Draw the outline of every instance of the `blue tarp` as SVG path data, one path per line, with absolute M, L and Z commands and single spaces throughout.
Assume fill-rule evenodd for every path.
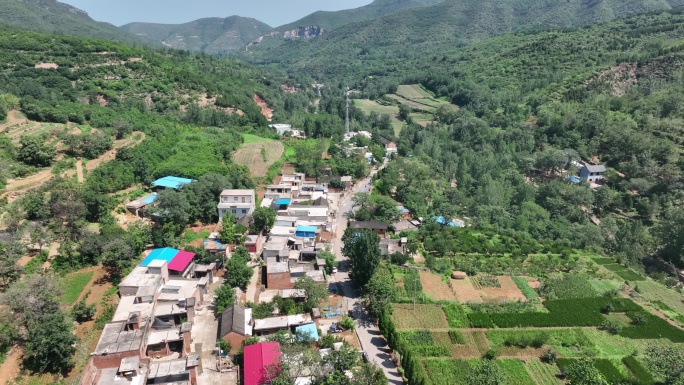
M 565 179 L 571 181 L 571 183 L 575 184 L 579 184 L 581 181 L 581 179 L 577 176 L 566 176 Z
M 444 225 L 452 227 L 460 227 L 462 226 L 458 223 L 452 221 L 448 221 L 448 223 L 443 216 L 439 216 L 437 217 L 433 217 L 432 219 L 438 223 Z
M 185 185 L 193 182 L 193 180 L 191 179 L 184 178 L 171 176 L 167 176 L 159 179 L 153 182 L 152 181 L 152 186 L 157 187 L 164 187 L 169 188 L 178 189 Z
M 149 265 L 153 260 L 165 260 L 168 265 L 179 252 L 179 250 L 167 247 L 167 248 L 156 249 L 151 252 L 143 261 L 140 265 L 145 267 Z
M 295 328 L 295 333 L 299 335 L 307 336 L 313 340 L 317 341 L 319 340 L 319 336 L 317 328 L 315 323 L 312 323 L 300 326 L 299 326 Z
M 143 203 L 147 205 L 153 203 L 157 198 L 157 194 L 155 193 L 153 193 L 139 200 Z
M 291 199 L 278 199 L 277 201 L 276 199 L 276 204 L 279 205 L 289 205 L 291 203 Z

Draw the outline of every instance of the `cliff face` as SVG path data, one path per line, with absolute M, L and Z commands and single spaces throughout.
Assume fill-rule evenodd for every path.
M 310 38 L 319 36 L 327 32 L 323 28 L 317 25 L 312 25 L 314 26 L 300 27 L 291 30 L 283 31 L 283 38 Z

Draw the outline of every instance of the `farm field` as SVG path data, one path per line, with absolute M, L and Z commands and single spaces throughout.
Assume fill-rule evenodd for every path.
M 608 259 L 590 258 L 602 268 L 582 259 L 573 272 L 539 273 L 534 275 L 529 269 L 514 277 L 501 275 L 478 274 L 463 280 L 450 279 L 448 285 L 442 281 L 442 276 L 428 271 L 420 271 L 424 300 L 438 302 L 417 304 L 401 303 L 393 305 L 389 342 L 393 344 L 391 333 L 395 333 L 401 342 L 397 349 L 401 356 L 408 355 L 419 363 L 418 367 L 431 384 L 467 384 L 469 375 L 488 365 L 482 357 L 489 356 L 497 368 L 488 366 L 486 370 L 499 371 L 506 384 L 555 385 L 566 383 L 563 371 L 583 358 L 595 368 L 607 382 L 626 381 L 643 384 L 636 378 L 652 378 L 651 368 L 645 364 L 649 348 L 684 347 L 684 329 L 672 320 L 684 321 L 682 295 Z M 629 285 L 612 274 L 619 270 L 623 275 L 632 274 L 642 280 L 632 283 L 639 288 L 629 296 Z M 558 360 L 544 361 L 550 351 Z M 451 289 L 450 294 L 438 293 L 447 288 Z M 614 266 L 614 271 L 601 269 Z
M 384 114 L 395 115 L 399 113 L 399 108 L 395 105 L 383 105 L 378 103 L 378 102 L 366 99 L 353 99 L 354 105 L 365 113 L 374 112 L 380 114 Z
M 453 292 L 448 285 L 442 282 L 442 277 L 433 273 L 425 271 L 420 271 L 420 279 L 425 293 L 433 300 L 441 300 L 454 301 L 456 298 Z
M 244 165 L 248 167 L 252 176 L 257 177 L 262 177 L 266 176 L 269 167 L 280 159 L 285 151 L 282 143 L 271 139 L 258 137 L 253 135 L 243 134 L 245 141 L 233 156 L 233 160 L 238 164 Z
M 397 88 L 396 94 L 402 97 L 409 99 L 419 99 L 432 98 L 433 96 L 425 90 L 419 85 L 414 84 L 412 85 L 399 85 Z

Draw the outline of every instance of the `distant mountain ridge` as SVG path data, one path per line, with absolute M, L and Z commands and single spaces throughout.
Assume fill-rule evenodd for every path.
M 47 33 L 92 37 L 127 43 L 141 43 L 143 40 L 131 35 L 111 24 L 93 20 L 86 12 L 75 7 L 53 0 L 0 0 L 0 24 L 17 27 Z
M 374 57 L 405 57 L 437 53 L 506 33 L 581 27 L 638 14 L 684 7 L 684 0 L 458 0 L 446 0 L 435 5 L 397 11 L 372 20 L 344 25 L 316 39 L 279 43 L 267 38 L 262 45 L 251 48 L 249 53 L 240 55 L 245 59 L 254 63 L 284 65 L 293 69 L 304 70 L 319 77 L 332 73 L 340 73 L 342 67 L 358 66 Z M 343 57 L 350 58 L 344 61 L 335 59 Z M 354 72 L 350 67 L 342 72 Z
M 187 50 L 194 52 L 203 52 L 211 54 L 218 54 L 230 50 L 240 49 L 253 40 L 273 29 L 268 25 L 255 19 L 235 16 L 224 18 L 204 18 L 182 24 L 162 24 L 135 22 L 119 27 L 124 31 L 147 39 L 170 48 Z
M 438 4 L 444 0 L 376 0 L 369 4 L 358 8 L 336 11 L 318 11 L 304 17 L 294 22 L 277 27 L 275 30 L 285 32 L 304 27 L 317 26 L 327 31 L 335 29 L 344 25 L 356 22 L 372 20 L 394 12 L 406 9 L 428 6 Z

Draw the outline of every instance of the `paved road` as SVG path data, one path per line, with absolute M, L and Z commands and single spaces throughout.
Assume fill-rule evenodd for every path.
M 382 368 L 390 383 L 395 385 L 404 384 L 398 372 L 396 365 L 391 361 L 389 348 L 385 339 L 381 334 L 377 326 L 370 321 L 370 317 L 360 302 L 359 294 L 349 279 L 346 269 L 341 269 L 335 276 L 336 281 L 342 283 L 343 293 L 347 303 L 348 309 L 352 310 L 357 323 L 357 334 L 363 350 L 367 352 L 372 362 Z M 352 198 L 354 193 L 363 192 L 368 192 L 370 188 L 370 177 L 361 181 L 354 186 L 353 193 L 347 191 L 344 196 L 337 196 L 333 198 L 337 205 L 338 214 L 335 224 L 335 232 L 336 236 L 333 242 L 333 251 L 338 262 L 349 261 L 341 254 L 342 246 L 341 238 L 347 226 L 347 219 L 346 214 L 352 210 Z M 375 174 L 374 170 L 371 175 Z

